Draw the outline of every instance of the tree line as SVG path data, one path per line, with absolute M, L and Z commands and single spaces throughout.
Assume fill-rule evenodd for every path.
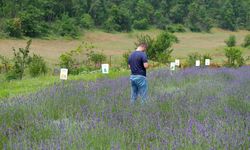
M 53 35 L 67 36 L 76 37 L 81 29 L 100 28 L 104 29 L 109 32 L 117 31 L 120 32 L 128 32 L 134 29 L 147 29 L 152 26 L 162 29 L 167 29 L 181 31 L 185 28 L 195 32 L 200 32 L 202 31 L 209 32 L 212 27 L 218 27 L 229 30 L 247 29 L 250 30 L 250 1 L 244 0 L 160 0 L 79 0 L 1 0 L 0 3 L 0 32 L 13 37 L 19 37 L 23 36 L 34 37 Z

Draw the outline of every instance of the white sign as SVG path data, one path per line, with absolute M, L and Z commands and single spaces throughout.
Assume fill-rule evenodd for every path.
M 205 59 L 205 64 L 206 66 L 210 66 L 210 59 Z
M 180 66 L 180 60 L 178 59 L 175 60 L 175 65 L 178 66 Z
M 175 62 L 171 62 L 170 65 L 170 70 L 174 71 L 175 70 L 175 66 L 176 66 Z
M 102 73 L 104 74 L 108 74 L 109 72 L 109 64 L 102 64 Z
M 60 74 L 60 79 L 63 80 L 67 80 L 68 78 L 68 69 L 62 68 Z
M 196 60 L 196 67 L 199 67 L 201 64 L 200 60 Z

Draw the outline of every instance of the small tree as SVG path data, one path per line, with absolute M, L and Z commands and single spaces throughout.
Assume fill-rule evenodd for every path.
M 30 62 L 31 59 L 30 58 L 29 54 L 30 50 L 30 46 L 32 42 L 32 40 L 30 40 L 27 42 L 27 46 L 24 48 L 19 48 L 17 52 L 16 49 L 13 48 L 14 58 L 13 57 L 14 64 L 13 68 L 9 74 L 8 74 L 7 78 L 8 80 L 15 79 L 22 79 L 23 77 L 24 72 Z
M 0 60 L 3 66 L 4 72 L 7 73 L 9 72 L 10 66 L 10 61 L 7 57 L 3 56 L 0 55 Z M 0 71 L 1 71 L 1 70 L 0 69 Z
M 225 39 L 225 43 L 226 43 L 228 47 L 232 47 L 236 46 L 236 39 L 235 35 L 231 35 L 226 41 Z
M 249 47 L 250 45 L 250 34 L 249 34 L 245 37 L 243 45 L 245 47 Z
M 89 55 L 89 60 L 94 63 L 95 68 L 102 66 L 101 65 L 107 58 L 103 53 L 99 53 L 92 51 L 91 51 Z
M 132 51 L 128 51 L 124 53 L 123 53 L 122 57 L 123 57 L 122 67 L 126 67 L 127 69 L 128 65 L 128 62 L 129 56 L 131 52 Z
M 227 57 L 227 61 L 226 66 L 231 67 L 241 67 L 243 64 L 244 66 L 245 60 L 242 55 L 242 51 L 238 48 L 234 47 L 228 47 L 230 48 L 226 48 L 225 51 L 225 56 Z
M 17 38 L 22 36 L 22 33 L 21 22 L 20 18 L 15 18 L 13 19 L 7 20 L 5 26 L 5 33 L 6 31 L 8 35 L 12 37 L 17 37 Z
M 202 57 L 199 53 L 195 52 L 197 53 L 192 53 L 188 55 L 187 65 L 190 67 L 195 65 L 196 60 L 201 60 L 202 58 Z
M 47 67 L 46 63 L 42 57 L 38 55 L 34 54 L 33 53 L 33 58 L 32 56 L 31 61 L 29 65 L 29 72 L 32 77 L 36 77 L 42 74 L 46 74 L 47 72 Z
M 171 33 L 167 32 L 164 32 L 159 35 L 158 35 L 156 39 L 151 38 L 149 35 L 142 35 L 138 37 L 138 42 L 134 44 L 138 45 L 140 43 L 147 43 L 148 47 L 147 52 L 148 58 L 154 61 L 162 62 L 163 63 L 167 63 L 169 62 L 171 57 L 171 53 L 173 52 L 173 48 L 172 50 L 171 48 L 173 44 L 173 43 L 177 43 L 178 41 L 177 37 L 175 36 Z
M 147 19 L 142 19 L 140 20 L 135 20 L 133 24 L 133 26 L 135 29 L 144 30 L 148 29 L 149 26 L 148 25 L 149 23 Z
M 89 29 L 92 28 L 93 28 L 94 24 L 94 20 L 92 18 L 89 14 L 85 14 L 81 17 L 80 22 L 80 27 Z
M 81 63 L 83 63 L 87 64 L 88 62 L 88 60 L 82 61 L 82 58 L 83 60 L 85 55 L 84 52 L 88 52 L 94 48 L 95 47 L 91 44 L 83 42 L 77 49 L 69 51 L 62 54 L 61 55 L 59 58 L 60 63 L 59 64 L 61 68 L 66 68 L 68 69 L 70 74 L 78 74 L 78 71 L 80 67 Z M 86 60 L 88 57 L 88 53 L 86 53 Z M 77 58 L 81 58 L 81 60 L 79 59 Z

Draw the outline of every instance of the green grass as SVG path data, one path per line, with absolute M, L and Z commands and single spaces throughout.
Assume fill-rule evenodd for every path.
M 15 96 L 26 95 L 43 89 L 50 86 L 51 85 L 62 82 L 59 78 L 59 76 L 49 76 L 51 75 L 36 77 L 38 78 L 31 78 L 27 77 L 22 80 L 17 80 L 11 81 L 9 82 L 4 79 L 4 75 L 0 75 L 0 101 L 4 98 L 14 97 Z M 88 81 L 95 80 L 99 78 L 115 78 L 126 75 L 130 75 L 128 70 L 125 70 L 120 72 L 112 71 L 111 70 L 110 74 L 106 75 L 99 73 L 86 74 L 78 75 L 69 75 L 68 81 L 69 80 L 81 80 Z

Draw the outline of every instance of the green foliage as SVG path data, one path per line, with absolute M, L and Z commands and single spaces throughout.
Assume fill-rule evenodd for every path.
M 138 42 L 134 44 L 138 45 L 140 43 L 147 43 L 148 47 L 147 52 L 148 58 L 154 61 L 163 62 L 161 63 L 166 63 L 170 61 L 172 51 L 174 50 L 171 48 L 173 44 L 174 43 L 178 42 L 178 41 L 177 37 L 172 34 L 168 32 L 163 32 L 159 35 L 158 35 L 156 39 L 151 38 L 149 35 L 142 35 L 138 37 Z
M 29 40 L 27 43 L 26 47 L 24 48 L 19 48 L 17 52 L 17 50 L 13 48 L 13 52 L 14 56 L 13 61 L 14 61 L 14 65 L 12 69 L 7 76 L 7 80 L 18 79 L 22 79 L 23 77 L 24 72 L 30 62 L 30 58 L 29 54 L 30 50 L 30 46 L 32 42 L 32 40 Z
M 250 34 L 246 35 L 246 37 L 244 39 L 243 47 L 244 46 L 245 47 L 249 47 L 250 45 Z
M 18 3 L 13 1 L 3 0 L 0 3 L 0 11 L 1 21 L 8 19 L 5 30 L 3 34 L 0 32 L 3 35 L 8 35 L 14 37 L 19 37 L 22 35 L 30 37 L 34 37 L 49 36 L 50 34 L 54 34 L 62 36 L 67 36 L 76 37 L 78 28 L 79 27 L 88 29 L 94 27 L 99 28 L 103 28 L 109 32 L 115 31 L 124 32 L 131 31 L 132 26 L 137 29 L 146 29 L 152 25 L 160 29 L 166 29 L 166 26 L 170 24 L 181 24 L 196 32 L 204 31 L 208 32 L 213 27 L 219 27 L 230 30 L 245 29 L 250 29 L 249 13 L 250 3 L 246 0 L 206 1 L 187 1 L 181 0 L 171 1 L 157 0 L 159 1 L 147 0 L 129 0 L 125 1 L 101 0 L 67 0 L 60 1 L 50 0 L 42 0 L 34 1 L 22 0 Z M 15 18 L 19 18 L 20 22 L 15 19 Z M 19 23 L 21 23 L 21 27 L 20 29 Z M 50 27 L 54 25 L 54 29 Z
M 0 55 L 0 63 L 1 61 L 0 73 L 4 72 L 7 73 L 9 72 L 11 64 L 9 59 L 7 57 Z
M 124 9 L 124 8 L 113 5 L 110 10 L 110 17 L 105 21 L 104 26 L 105 29 L 110 32 L 113 31 L 126 31 L 126 32 L 130 31 L 132 27 L 131 26 L 131 18 L 129 13 L 128 10 Z
M 133 24 L 133 26 L 135 29 L 144 30 L 148 29 L 149 25 L 147 24 L 149 24 L 148 20 L 144 18 L 144 19 L 139 20 L 135 20 Z
M 177 32 L 186 32 L 186 30 L 184 26 L 185 25 L 179 24 L 175 24 L 167 26 L 166 30 L 172 33 Z
M 209 17 L 206 12 L 206 9 L 204 5 L 200 5 L 199 3 L 193 2 L 193 3 L 189 5 L 189 14 L 188 14 L 186 23 L 188 27 L 189 27 L 191 31 L 197 32 L 204 31 L 209 32 L 212 27 L 212 23 L 210 18 Z
M 21 37 L 22 35 L 21 21 L 20 18 L 12 18 L 14 19 L 10 19 L 6 21 L 5 30 L 6 34 L 7 32 L 9 36 L 14 37 Z
M 90 61 L 94 63 L 94 65 L 96 68 L 100 67 L 103 62 L 106 61 L 107 57 L 102 53 L 98 53 L 98 52 L 91 51 L 88 55 Z
M 86 14 L 82 15 L 82 16 L 80 20 L 80 27 L 89 29 L 94 27 L 94 22 L 92 18 L 89 14 Z
M 74 38 L 76 38 L 79 34 L 79 29 L 77 25 L 76 25 L 77 23 L 75 19 L 70 17 L 67 15 L 63 15 L 61 19 L 57 21 L 55 27 L 55 31 L 61 36 L 68 36 Z
M 192 53 L 188 55 L 187 63 L 189 67 L 194 66 L 196 62 L 196 60 L 201 60 L 202 58 L 202 56 L 198 53 Z
M 77 49 L 73 50 L 72 50 L 68 52 L 63 53 L 59 58 L 59 64 L 61 68 L 66 68 L 68 69 L 70 74 L 78 74 L 81 70 L 85 70 L 83 69 L 82 68 L 82 64 L 88 65 L 88 60 L 89 53 L 87 52 L 91 51 L 95 47 L 91 44 L 83 42 Z M 84 59 L 85 56 L 85 61 Z
M 129 56 L 131 52 L 132 51 L 128 51 L 124 53 L 123 53 L 122 57 L 123 57 L 122 67 L 128 68 L 128 62 Z
M 191 67 L 195 65 L 196 61 L 196 60 L 200 60 L 201 61 L 201 65 L 205 66 L 203 65 L 205 65 L 205 60 L 208 59 L 212 60 L 212 58 L 210 54 L 206 54 L 202 55 L 196 52 L 197 53 L 192 53 L 188 55 L 187 64 L 190 68 Z
M 42 26 L 43 21 L 41 21 L 43 14 L 43 12 L 37 8 L 33 6 L 28 6 L 26 10 L 20 12 L 20 17 L 22 33 L 26 36 L 32 37 L 36 37 L 42 35 L 40 34 L 44 34 L 44 30 L 45 31 Z
M 225 65 L 229 67 L 240 67 L 245 64 L 245 60 L 242 55 L 242 51 L 238 48 L 234 47 L 228 47 L 230 48 L 225 48 L 225 55 L 227 58 L 227 63 Z
M 222 28 L 234 31 L 235 30 L 238 28 L 237 25 L 235 16 L 235 12 L 234 7 L 230 1 L 226 1 L 226 2 L 223 6 L 221 10 L 221 17 L 219 21 L 220 23 L 220 27 L 222 27 Z
M 33 58 L 32 56 L 31 61 L 29 65 L 29 72 L 32 77 L 36 77 L 42 74 L 46 75 L 44 74 L 46 74 L 48 70 L 47 71 L 47 66 L 43 58 L 40 56 L 33 54 Z
M 226 41 L 225 39 L 225 43 L 226 43 L 228 47 L 232 47 L 236 46 L 236 37 L 233 35 L 231 35 Z

